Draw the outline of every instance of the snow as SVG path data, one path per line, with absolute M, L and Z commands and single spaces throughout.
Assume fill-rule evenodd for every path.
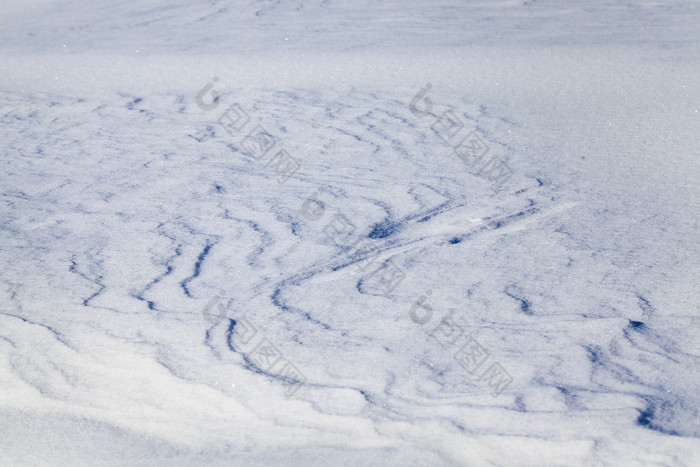
M 0 3 L 0 137 L 4 170 L 0 180 L 0 462 L 5 465 L 700 465 L 698 302 L 700 139 L 700 9 L 695 2 L 561 1 L 211 1 L 207 2 L 10 0 Z

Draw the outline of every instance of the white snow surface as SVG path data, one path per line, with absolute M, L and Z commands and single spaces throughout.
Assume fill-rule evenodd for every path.
M 4 0 L 0 7 L 0 465 L 239 465 L 700 466 L 700 4 L 696 1 L 564 0 L 208 1 Z

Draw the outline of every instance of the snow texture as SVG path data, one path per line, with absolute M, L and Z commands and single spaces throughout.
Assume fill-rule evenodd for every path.
M 700 466 L 700 162 L 700 5 L 697 1 L 339 0 L 146 1 L 6 0 L 0 3 L 0 142 L 0 465 L 241 465 Z

